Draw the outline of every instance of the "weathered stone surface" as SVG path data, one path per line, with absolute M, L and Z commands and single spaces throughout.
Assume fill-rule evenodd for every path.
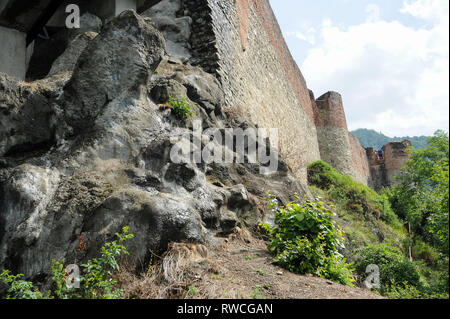
M 149 192 L 135 189 L 126 189 L 111 196 L 98 208 L 92 214 L 83 229 L 86 240 L 93 243 L 89 252 L 93 257 L 99 249 L 104 236 L 110 236 L 121 229 L 125 225 L 129 225 L 131 230 L 136 237 L 129 243 L 128 247 L 133 253 L 133 258 L 137 260 L 147 260 L 152 256 L 149 250 L 158 251 L 167 247 L 170 242 L 188 241 L 208 243 L 208 234 L 206 229 L 202 224 L 201 217 L 195 210 L 191 201 L 178 197 L 164 195 L 156 196 Z
M 220 84 L 215 77 L 209 74 L 201 73 L 200 75 L 197 68 L 186 69 L 186 72 L 177 72 L 174 78 L 181 83 L 187 88 L 187 94 L 189 98 L 199 104 L 208 112 L 213 111 L 221 112 L 224 99 L 224 94 Z
M 192 18 L 185 16 L 177 17 L 177 13 L 181 10 L 181 0 L 164 0 L 142 13 L 143 16 L 149 18 L 156 28 L 162 32 L 166 41 L 166 49 L 168 53 L 182 58 L 186 60 L 191 58 L 189 41 L 191 34 L 191 30 Z
M 401 169 L 410 158 L 410 156 L 406 150 L 411 146 L 411 142 L 407 140 L 400 142 L 392 142 L 387 144 L 382 147 L 383 157 L 377 157 L 377 151 L 370 147 L 366 148 L 366 152 L 370 167 L 370 178 L 369 185 L 377 191 L 384 187 L 389 187 L 395 185 L 397 182 L 396 177 L 402 174 Z
M 150 251 L 161 252 L 171 241 L 182 241 L 215 244 L 215 237 L 230 233 L 238 226 L 245 225 L 251 228 L 263 220 L 270 220 L 271 215 L 265 207 L 266 194 L 271 192 L 284 203 L 289 202 L 295 193 L 306 194 L 307 190 L 291 176 L 286 164 L 280 156 L 278 170 L 266 176 L 260 173 L 261 163 L 177 163 L 169 157 L 174 146 L 183 137 L 190 136 L 185 143 L 194 149 L 193 120 L 201 120 L 201 129 L 233 127 L 235 120 L 216 110 L 222 103 L 222 92 L 216 79 L 199 68 L 179 64 L 167 58 L 158 66 L 163 53 L 163 40 L 151 26 L 132 12 L 127 12 L 112 21 L 102 31 L 84 50 L 70 81 L 63 87 L 70 72 L 60 72 L 54 76 L 43 80 L 48 89 L 39 91 L 45 99 L 34 108 L 36 112 L 44 112 L 46 103 L 52 119 L 45 136 L 53 140 L 53 124 L 61 131 L 64 120 L 74 128 L 73 135 L 56 133 L 57 144 L 43 152 L 21 156 L 21 161 L 0 162 L 0 265 L 42 282 L 48 279 L 51 260 L 65 258 L 67 263 L 80 263 L 97 254 L 101 245 L 127 224 L 135 237 L 128 247 L 134 259 L 143 263 L 150 257 Z M 196 101 L 199 105 L 192 105 L 193 119 L 184 122 L 173 119 L 170 109 L 162 109 L 156 104 L 166 98 L 151 95 L 163 86 L 165 95 L 185 94 L 190 102 Z M 14 89 L 8 89 L 4 98 L 12 108 L 23 107 L 30 92 L 8 84 Z M 212 143 L 205 132 L 199 139 L 202 148 Z M 123 78 L 116 84 L 113 69 L 122 72 Z M 124 32 L 120 41 L 114 41 L 120 31 Z M 243 127 L 255 127 L 250 123 L 242 123 Z M 158 74 L 153 73 L 157 65 L 160 70 Z M 213 147 L 224 148 L 217 143 Z
M 52 137 L 51 118 L 52 110 L 49 102 L 48 95 L 44 90 L 30 86 L 23 82 L 19 82 L 0 72 L 0 157 L 10 152 L 31 150 L 39 145 L 50 141 Z
M 80 56 L 91 40 L 92 41 L 97 35 L 97 33 L 91 32 L 86 32 L 75 37 L 63 54 L 57 58 L 53 64 L 51 69 L 48 75 L 51 76 L 59 72 L 64 71 L 73 71 Z
M 351 149 L 351 153 L 353 165 L 353 172 L 355 180 L 369 186 L 370 177 L 370 173 L 369 160 L 368 160 L 365 148 L 362 146 L 357 137 L 350 133 L 349 134 L 349 138 Z
M 47 207 L 58 186 L 59 178 L 59 172 L 54 169 L 46 169 L 30 165 L 24 165 L 16 168 L 10 173 L 7 180 L 2 183 L 0 195 L 0 205 L 1 209 L 0 222 L 0 264 L 15 270 L 21 269 L 28 274 L 36 274 L 40 272 L 43 265 L 47 265 L 51 253 L 62 253 L 55 248 L 62 244 L 66 250 L 70 238 L 60 238 L 65 235 L 62 228 L 59 233 L 59 237 L 48 238 L 53 229 L 48 222 L 53 219 Z
M 339 93 L 330 91 L 316 99 L 315 104 L 317 108 L 317 112 L 315 122 L 317 126 L 317 137 L 320 151 L 321 159 L 327 162 L 337 169 L 343 174 L 356 178 L 356 172 L 353 165 L 352 154 L 352 150 L 350 142 L 343 104 L 341 95 Z
M 177 81 L 170 79 L 162 79 L 151 89 L 151 96 L 154 101 L 161 104 L 168 101 L 171 96 L 176 99 L 187 98 L 187 90 L 182 84 Z
M 72 29 L 69 30 L 69 38 L 68 36 L 69 41 L 72 41 L 80 35 L 84 34 L 88 32 L 100 33 L 101 30 L 103 25 L 102 20 L 98 17 L 88 12 L 87 12 L 80 17 L 80 28 L 76 28 Z
M 139 96 L 141 87 L 146 86 L 149 78 L 160 62 L 164 53 L 164 40 L 158 31 L 133 11 L 125 11 L 105 26 L 100 34 L 89 44 L 80 57 L 76 69 L 61 98 L 65 121 L 74 133 L 80 133 L 92 127 L 95 120 L 109 102 L 121 97 L 124 92 L 128 94 L 127 98 L 135 98 Z

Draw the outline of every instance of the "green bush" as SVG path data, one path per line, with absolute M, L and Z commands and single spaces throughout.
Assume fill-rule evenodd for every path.
M 331 185 L 336 185 L 340 176 L 337 173 L 330 165 L 322 161 L 317 161 L 308 165 L 307 170 L 307 174 L 308 182 L 312 185 L 314 185 L 322 189 L 329 189 Z
M 36 289 L 34 287 L 32 282 L 27 281 L 20 279 L 25 275 L 21 274 L 15 275 L 11 275 L 10 270 L 3 270 L 0 276 L 0 281 L 2 281 L 9 286 L 7 293 L 7 299 L 40 299 L 44 298 L 44 295 Z
M 397 216 L 390 206 L 390 202 L 388 196 L 378 194 L 377 192 L 361 183 L 355 181 L 350 177 L 340 173 L 330 165 L 322 161 L 317 161 L 308 165 L 307 174 L 309 184 L 326 191 L 331 198 L 344 209 L 350 211 L 366 215 L 373 215 L 379 217 L 384 221 L 393 227 L 400 228 L 401 224 Z
M 9 286 L 7 298 L 10 299 L 117 299 L 122 297 L 123 293 L 121 289 L 117 288 L 117 281 L 113 279 L 113 275 L 120 270 L 117 259 L 120 255 L 129 254 L 123 243 L 125 241 L 134 237 L 134 235 L 128 233 L 128 225 L 122 229 L 122 233 L 116 233 L 118 240 L 107 243 L 101 248 L 101 257 L 92 259 L 85 264 L 81 265 L 84 275 L 80 275 L 80 288 L 68 288 L 66 285 L 66 276 L 68 275 L 64 267 L 64 260 L 58 261 L 52 260 L 51 267 L 54 291 L 49 291 L 46 295 L 35 288 L 32 282 L 21 280 L 23 274 L 15 275 L 11 275 L 9 270 L 4 270 L 0 275 L 0 280 Z
M 448 299 L 449 297 L 448 293 L 429 293 L 420 291 L 419 289 L 415 287 L 410 285 L 406 282 L 400 283 L 391 282 L 391 283 L 387 288 L 385 294 L 388 298 L 393 299 Z
M 428 266 L 432 266 L 436 264 L 436 263 L 439 258 L 439 253 L 436 248 L 433 247 L 429 244 L 421 240 L 415 240 L 415 242 L 413 246 L 412 247 L 412 255 L 413 255 L 415 259 L 420 259 L 426 262 Z
M 355 267 L 358 275 L 363 279 L 367 276 L 366 271 L 366 267 L 369 265 L 378 265 L 380 272 L 380 277 L 381 291 L 383 294 L 391 283 L 399 284 L 402 283 L 406 283 L 420 289 L 422 285 L 419 274 L 413 263 L 403 256 L 400 250 L 397 248 L 387 244 L 378 244 L 380 245 L 371 246 L 361 249 L 357 253 L 357 260 L 355 263 Z
M 349 285 L 353 285 L 352 270 L 340 253 L 339 249 L 344 248 L 342 232 L 333 220 L 334 214 L 330 209 L 325 208 L 322 202 L 306 200 L 301 203 L 292 202 L 284 207 L 278 205 L 278 201 L 274 198 L 270 198 L 269 208 L 275 213 L 275 226 L 264 225 L 266 229 L 270 234 L 271 241 L 268 247 L 275 255 L 274 262 L 292 272 L 303 274 L 309 273 L 341 283 Z
M 185 98 L 176 99 L 171 96 L 168 102 L 172 109 L 173 114 L 178 118 L 180 119 L 184 119 L 188 117 L 192 117 L 193 113 L 192 109 L 193 105 L 188 102 Z

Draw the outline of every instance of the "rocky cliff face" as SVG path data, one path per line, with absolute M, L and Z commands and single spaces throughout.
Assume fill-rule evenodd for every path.
M 129 248 L 135 261 L 145 262 L 153 251 L 164 250 L 171 240 L 214 244 L 216 236 L 228 233 L 240 225 L 251 227 L 268 218 L 263 203 L 269 190 L 285 203 L 291 199 L 287 196 L 307 192 L 291 174 L 287 166 L 277 152 L 278 170 L 268 174 L 262 174 L 265 164 L 258 161 L 239 163 L 217 163 L 173 162 L 170 156 L 175 144 L 219 148 L 237 158 L 236 150 L 213 142 L 205 129 L 214 129 L 225 134 L 226 129 L 255 127 L 252 123 L 223 112 L 224 92 L 218 79 L 199 68 L 180 63 L 180 59 L 167 55 L 164 37 L 148 20 L 132 11 L 126 11 L 103 27 L 100 33 L 86 33 L 75 38 L 54 66 L 52 76 L 30 83 L 19 83 L 0 73 L 0 141 L 0 268 L 6 268 L 43 282 L 47 279 L 51 260 L 65 258 L 68 263 L 78 263 L 95 254 L 104 241 L 110 239 L 126 224 L 136 236 Z M 166 102 L 169 96 L 184 99 L 192 105 L 193 117 L 179 118 Z M 263 139 L 256 141 L 270 151 L 270 144 Z M 201 123 L 201 134 L 196 136 L 195 123 Z M 63 59 L 73 62 L 60 64 Z
M 128 10 L 103 25 L 101 20 L 89 13 L 81 18 L 85 22 L 83 30 L 55 34 L 64 50 L 53 63 L 47 76 L 37 81 L 18 82 L 0 72 L 0 266 L 43 282 L 47 281 L 51 260 L 65 258 L 67 263 L 79 263 L 96 254 L 100 246 L 127 224 L 135 237 L 129 249 L 137 264 L 145 264 L 152 252 L 164 250 L 171 241 L 185 241 L 214 245 L 217 237 L 231 232 L 242 225 L 252 228 L 262 221 L 271 221 L 265 200 L 269 191 L 283 203 L 289 202 L 295 194 L 308 195 L 306 184 L 306 164 L 322 158 L 363 183 L 369 183 L 371 175 L 389 179 L 372 166 L 370 170 L 368 158 L 358 141 L 348 133 L 342 100 L 339 94 L 331 91 L 316 100 L 287 49 L 268 1 L 163 0 L 154 2 L 140 15 Z M 258 128 L 278 128 L 279 144 L 270 136 L 247 137 L 240 145 L 222 143 L 232 131 L 254 131 Z M 170 98 L 191 109 L 193 116 L 180 117 Z M 265 158 L 277 163 L 277 169 L 271 171 Z M 255 158 L 251 152 L 253 146 L 263 151 Z M 212 160 L 198 160 L 199 149 L 201 156 L 211 156 Z M 398 167 L 391 163 L 393 175 Z

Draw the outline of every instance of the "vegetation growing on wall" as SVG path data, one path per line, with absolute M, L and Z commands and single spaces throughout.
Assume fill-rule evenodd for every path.
M 378 193 L 372 189 L 358 182 L 354 181 L 351 177 L 341 174 L 335 169 L 328 164 L 322 161 L 317 161 L 308 165 L 308 183 L 313 186 L 313 189 L 318 189 L 322 191 L 316 193 L 324 195 L 333 201 L 340 210 L 340 211 L 354 215 L 358 214 L 358 217 L 364 217 L 367 219 L 384 221 L 387 224 L 396 229 L 402 228 L 402 226 L 397 216 L 390 206 L 387 196 Z
M 168 103 L 171 106 L 173 114 L 179 119 L 184 119 L 188 117 L 191 117 L 194 113 L 192 110 L 193 105 L 191 104 L 184 98 L 177 99 L 173 97 L 170 97 Z

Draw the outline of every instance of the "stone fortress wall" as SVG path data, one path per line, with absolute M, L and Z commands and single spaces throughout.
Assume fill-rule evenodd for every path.
M 362 147 L 358 139 L 352 134 L 348 133 L 351 150 L 351 158 L 353 163 L 353 167 L 354 171 L 353 172 L 355 180 L 356 180 L 369 186 L 372 178 L 370 172 L 370 167 L 365 148 Z
M 126 9 L 135 9 L 153 22 L 166 38 L 168 53 L 186 63 L 200 66 L 220 80 L 225 96 L 225 107 L 230 111 L 246 115 L 261 128 L 279 128 L 279 150 L 293 172 L 301 182 L 306 183 L 306 167 L 311 162 L 321 159 L 331 164 L 342 172 L 367 185 L 371 186 L 392 183 L 394 175 L 399 173 L 399 167 L 408 156 L 394 146 L 385 146 L 386 162 L 381 166 L 371 160 L 370 155 L 348 131 L 342 98 L 337 92 L 328 92 L 316 99 L 313 92 L 309 91 L 305 80 L 289 50 L 268 0 L 124 0 L 92 1 L 78 0 L 70 3 L 79 3 L 83 13 L 88 12 L 98 16 L 104 21 Z M 13 71 L 0 66 L 0 72 L 6 72 L 20 79 L 24 78 L 26 48 L 25 35 L 29 38 L 30 26 L 36 27 L 36 15 L 32 13 L 46 10 L 59 1 L 41 1 L 39 7 L 24 7 L 24 0 L 0 0 L 0 39 L 11 36 L 12 29 L 21 34 L 13 39 L 23 44 L 7 50 L 23 52 L 13 57 L 3 47 L 0 53 L 1 65 L 18 65 Z M 54 25 L 59 23 L 65 1 L 63 0 L 49 23 Z M 11 14 L 19 4 L 24 8 L 15 21 L 10 21 Z M 16 21 L 22 22 L 20 28 L 15 25 Z
M 283 38 L 277 22 L 268 2 L 240 0 L 236 1 L 221 1 L 208 0 L 212 13 L 213 29 L 216 35 L 216 45 L 219 62 L 218 74 L 223 84 L 227 106 L 231 108 L 239 108 L 249 114 L 250 118 L 260 127 L 269 128 L 279 128 L 279 150 L 293 171 L 302 181 L 306 182 L 306 167 L 308 163 L 320 159 L 320 154 L 316 128 L 314 121 L 314 115 L 306 83 L 300 71 L 295 63 Z
M 334 92 L 328 92 L 315 101 L 313 93 L 309 91 L 305 79 L 290 53 L 275 16 L 267 0 L 183 0 L 185 11 L 193 17 L 191 44 L 195 54 L 195 62 L 219 77 L 223 85 L 227 106 L 243 110 L 261 127 L 274 127 L 279 129 L 279 150 L 293 171 L 302 181 L 306 183 L 306 167 L 308 163 L 321 159 L 330 163 L 344 173 L 365 184 L 369 184 L 370 172 L 364 149 L 357 139 L 349 135 L 341 96 Z

